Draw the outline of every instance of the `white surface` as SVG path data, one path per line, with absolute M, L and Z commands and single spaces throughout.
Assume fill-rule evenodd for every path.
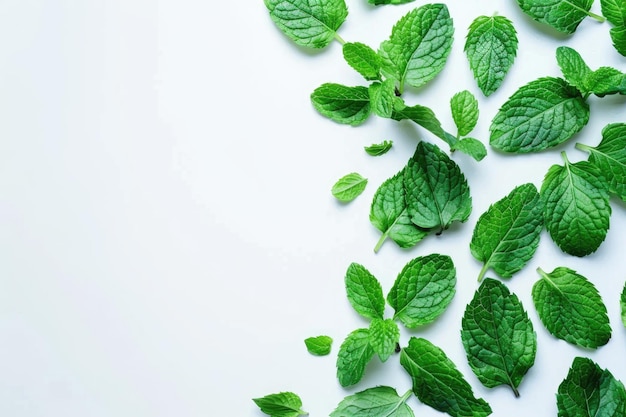
M 588 356 L 626 382 L 626 332 L 620 321 L 618 299 L 624 283 L 625 205 L 612 199 L 611 229 L 599 252 L 581 259 L 562 254 L 544 231 L 539 251 L 530 264 L 506 284 L 521 298 L 539 336 L 536 363 L 522 383 L 518 400 L 508 388 L 485 389 L 468 367 L 459 337 L 461 316 L 475 289 L 480 265 L 470 255 L 468 244 L 476 220 L 488 206 L 525 181 L 539 186 L 549 165 L 561 162 L 559 151 L 566 150 L 571 162 L 587 158 L 573 147 L 577 141 L 597 145 L 604 124 L 626 120 L 624 97 L 590 98 L 591 119 L 584 131 L 565 145 L 537 155 L 505 156 L 492 151 L 480 164 L 459 153 L 453 156 L 468 178 L 475 206 L 468 222 L 406 251 L 387 241 L 377 255 L 372 250 L 380 234 L 368 222 L 369 204 L 378 185 L 405 165 L 420 137 L 443 146 L 442 142 L 418 128 L 373 117 L 359 128 L 338 125 L 319 116 L 310 105 L 309 94 L 324 81 L 363 86 L 360 76 L 344 64 L 338 42 L 319 52 L 307 52 L 288 41 L 271 22 L 262 1 L 210 2 L 195 0 L 6 0 L 0 6 L 0 103 L 2 148 L 0 154 L 0 416 L 151 416 L 262 416 L 250 398 L 285 390 L 298 392 L 311 416 L 327 416 L 345 395 L 377 384 L 391 385 L 403 393 L 411 384 L 395 356 L 382 366 L 374 359 L 360 385 L 342 390 L 335 377 L 335 357 L 342 339 L 352 330 L 366 325 L 346 302 L 343 277 L 349 262 L 360 262 L 379 278 L 386 294 L 403 265 L 414 257 L 436 252 L 451 255 L 458 271 L 457 295 L 444 315 L 431 327 L 401 334 L 403 343 L 412 335 L 426 337 L 446 351 L 479 395 L 490 403 L 496 416 L 556 416 L 555 393 L 575 356 Z M 473 134 L 487 144 L 489 123 L 501 104 L 521 85 L 542 75 L 560 76 L 553 51 L 560 45 L 574 46 L 593 69 L 606 64 L 626 70 L 625 60 L 610 45 L 608 27 L 587 18 L 572 37 L 559 36 L 524 17 L 513 1 L 447 1 L 456 29 L 453 50 L 444 70 L 427 88 L 406 93 L 407 102 L 431 106 L 449 130 L 453 129 L 447 102 L 455 92 L 469 88 L 480 100 L 481 119 Z M 529 296 L 538 265 L 548 272 L 560 265 L 575 269 L 596 283 L 609 310 L 614 337 L 597 351 L 582 350 L 552 337 L 541 326 Z M 477 16 L 497 12 L 512 19 L 520 34 L 519 56 L 499 92 L 484 99 L 473 80 L 462 48 L 468 25 Z M 349 17 L 339 32 L 344 39 L 378 46 L 401 16 L 424 1 L 398 6 L 371 7 L 363 0 L 349 0 Z M 356 170 L 370 179 L 366 192 L 348 205 L 337 204 L 329 191 L 336 178 Z M 303 338 L 324 333 L 336 339 L 331 356 L 319 358 L 306 353 Z M 395 141 L 392 151 L 379 159 L 366 155 L 362 147 L 386 139 Z M 412 398 L 409 403 L 420 417 L 442 415 Z

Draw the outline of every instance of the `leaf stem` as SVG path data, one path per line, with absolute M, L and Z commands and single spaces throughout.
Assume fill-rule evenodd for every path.
M 409 389 L 401 398 L 401 402 L 404 403 L 405 403 L 408 399 L 413 393 L 412 389 Z
M 483 280 L 484 276 L 485 275 L 488 268 L 488 263 L 485 263 L 481 269 L 481 270 L 478 276 L 478 280 L 479 284 Z
M 342 46 L 347 42 L 336 32 L 335 32 L 334 37 Z
M 512 389 L 514 394 L 516 398 L 519 398 L 520 396 L 520 394 L 518 390 L 514 386 L 510 385 L 511 389 Z
M 587 152 L 591 151 L 593 148 L 590 146 L 586 145 L 582 143 L 576 143 L 575 146 L 576 149 Z
M 587 11 L 586 14 L 590 17 L 601 23 L 604 23 L 606 19 L 602 16 L 594 13 L 590 11 Z
M 385 233 L 383 233 L 376 244 L 374 248 L 374 252 L 377 253 L 386 239 L 387 238 L 387 234 Z

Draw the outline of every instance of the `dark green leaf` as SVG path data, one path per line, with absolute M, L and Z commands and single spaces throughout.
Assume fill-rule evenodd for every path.
M 563 33 L 569 34 L 573 33 L 584 18 L 590 15 L 590 10 L 593 0 L 517 0 L 521 9 L 534 20 L 544 23 Z

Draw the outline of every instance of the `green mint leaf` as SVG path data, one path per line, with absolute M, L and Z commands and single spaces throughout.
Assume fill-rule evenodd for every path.
M 333 83 L 325 83 L 314 91 L 311 95 L 311 100 L 314 107 L 320 114 L 338 123 L 351 125 L 355 126 L 363 123 L 367 119 L 371 112 L 370 105 L 369 91 L 367 87 L 359 86 L 351 87 Z
M 485 96 L 489 96 L 499 88 L 512 65 L 516 56 L 518 45 L 517 33 L 511 21 L 503 16 L 480 16 L 471 23 L 464 47 L 471 69 L 480 89 Z
M 521 153 L 537 152 L 557 145 L 569 139 L 586 125 L 589 119 L 589 107 L 578 90 L 560 78 L 545 77 L 530 82 L 516 91 L 502 106 L 494 118 L 490 127 L 490 145 L 504 152 Z
M 415 1 L 413 0 L 368 0 L 368 3 L 374 5 L 383 5 L 394 4 L 392 5 L 404 4 L 409 3 Z
M 474 129 L 477 123 L 479 115 L 478 102 L 474 95 L 467 90 L 464 90 L 455 94 L 451 99 L 450 104 L 452 116 L 458 131 L 458 136 L 466 136 Z
M 466 154 L 470 156 L 477 161 L 481 161 L 487 155 L 487 151 L 485 145 L 480 141 L 474 138 L 467 137 L 462 139 L 455 143 L 451 146 L 451 150 L 453 151 L 457 150 Z
M 401 321 L 407 328 L 413 328 L 431 323 L 442 314 L 450 303 L 455 293 L 456 277 L 456 270 L 450 257 L 444 255 L 432 254 L 424 257 L 418 257 L 410 261 L 403 267 L 387 297 L 388 302 L 395 311 L 394 318 Z
M 568 47 L 562 46 L 557 48 L 556 53 L 557 62 L 565 78 L 569 84 L 577 88 L 582 94 L 586 94 L 590 91 L 586 83 L 587 78 L 593 72 L 587 65 L 579 53 L 575 50 Z
M 316 356 L 324 356 L 328 355 L 331 351 L 332 344 L 333 340 L 330 336 L 321 335 L 320 336 L 310 337 L 305 339 L 304 342 L 309 353 Z
M 603 370 L 589 358 L 576 357 L 573 361 L 567 376 L 558 387 L 557 397 L 558 417 L 620 417 L 626 415 L 626 391 L 623 384 L 614 378 L 608 370 Z
M 593 0 L 517 0 L 522 11 L 535 20 L 548 25 L 560 32 L 568 34 L 574 33 L 581 22 L 585 17 L 590 16 L 603 22 L 603 18 L 592 13 L 590 11 Z
M 385 76 L 398 82 L 400 93 L 404 91 L 405 84 L 417 88 L 432 80 L 443 68 L 451 50 L 454 28 L 446 4 L 426 4 L 409 12 L 394 25 L 390 39 L 382 43 L 379 49 L 382 65 L 382 71 Z
M 573 164 L 569 162 L 563 151 L 562 155 L 564 162 L 564 166 L 554 165 L 550 167 L 543 181 L 540 193 L 544 206 L 544 223 L 554 242 L 566 253 L 580 257 L 585 256 L 596 251 L 605 238 L 609 227 L 609 221 L 611 213 L 608 185 L 601 172 L 596 166 L 587 161 L 581 161 Z
M 623 83 L 626 78 L 626 75 L 614 68 L 608 67 L 600 67 L 595 71 L 588 75 L 586 79 L 586 83 L 590 92 L 600 97 L 612 94 L 626 94 L 626 84 Z
M 501 277 L 509 278 L 522 269 L 530 260 L 537 250 L 543 225 L 543 208 L 539 193 L 533 184 L 528 183 L 517 187 L 506 196 L 490 206 L 488 210 L 480 216 L 475 226 L 470 244 L 471 254 L 484 265 L 478 278 L 479 282 L 490 267 Z
M 396 106 L 391 118 L 397 121 L 404 120 L 410 120 L 426 129 L 449 144 L 456 142 L 456 137 L 451 142 L 447 134 L 443 129 L 440 122 L 430 108 L 419 105 L 412 106 Z
M 414 417 L 414 413 L 406 403 L 406 402 L 413 392 L 409 391 L 401 397 L 398 395 L 396 390 L 387 386 L 378 386 L 358 392 L 343 399 L 334 411 L 330 415 L 330 417 Z
M 369 342 L 370 338 L 368 329 L 357 329 L 349 334 L 341 345 L 338 353 L 337 364 L 337 377 L 341 386 L 345 387 L 353 385 L 357 383 L 362 379 L 367 365 L 374 355 L 374 351 Z
M 626 25 L 626 3 L 623 2 L 623 0 L 600 0 L 602 15 L 606 18 L 608 22 L 615 26 L 622 26 Z
M 488 278 L 483 281 L 470 303 L 466 308 L 462 321 L 462 329 L 461 336 L 470 366 L 483 385 L 490 388 L 501 385 L 509 385 L 517 398 L 519 396 L 518 387 L 527 371 L 533 366 L 536 354 L 537 340 L 532 323 L 517 296 L 510 293 L 506 286 L 497 280 Z
M 371 110 L 377 115 L 384 118 L 391 118 L 394 109 L 395 93 L 395 85 L 393 80 L 388 79 L 381 82 L 375 82 L 370 85 L 369 90 Z
M 611 329 L 606 308 L 596 287 L 583 276 L 566 267 L 558 267 L 548 274 L 539 268 L 537 270 L 541 277 L 532 287 L 532 299 L 541 321 L 548 331 L 556 337 L 569 343 L 583 347 L 594 349 L 606 344 L 611 336 Z
M 262 412 L 273 417 L 297 417 L 301 415 L 307 415 L 308 413 L 302 410 L 302 402 L 299 396 L 291 392 L 279 392 L 281 393 L 272 394 L 262 397 L 253 399 L 256 405 L 260 408 Z
M 377 318 L 382 319 L 384 314 L 385 301 L 380 283 L 365 267 L 357 263 L 351 263 L 347 270 L 345 278 L 345 283 L 348 299 L 353 308 L 361 315 L 366 318 L 373 319 Z
M 367 179 L 361 176 L 359 173 L 354 172 L 346 175 L 339 179 L 333 186 L 331 190 L 333 196 L 343 202 L 350 202 L 360 195 L 366 187 L 367 183 Z
M 374 351 L 379 357 L 382 362 L 385 362 L 395 351 L 400 339 L 400 331 L 398 325 L 391 319 L 382 319 L 376 318 L 371 321 L 369 329 L 370 345 Z
M 613 123 L 604 127 L 602 131 L 602 139 L 600 143 L 596 148 L 578 143 L 575 147 L 589 152 L 589 162 L 598 167 L 601 171 L 608 182 L 609 192 L 615 194 L 621 199 L 626 202 L 626 123 Z
M 367 80 L 370 81 L 381 80 L 381 61 L 376 51 L 363 43 L 355 42 L 353 43 L 345 43 L 342 48 L 344 58 L 347 63 Z
M 422 228 L 429 229 L 438 228 L 442 231 L 448 228 L 453 221 L 465 222 L 471 213 L 472 205 L 468 184 L 458 165 L 453 161 L 435 145 L 421 141 L 404 171 L 404 181 L 406 192 L 407 209 L 412 222 Z
M 626 284 L 625 284 L 621 294 L 620 300 L 621 318 L 623 325 L 626 326 Z
M 313 48 L 325 48 L 333 39 L 338 38 L 337 31 L 349 14 L 344 0 L 264 0 L 265 6 L 269 10 L 270 16 L 279 29 L 293 41 L 302 46 Z
M 382 142 L 377 144 L 373 144 L 369 146 L 364 147 L 366 153 L 372 156 L 378 156 L 382 155 L 386 153 L 392 148 L 393 143 L 394 142 L 390 140 L 388 141 L 386 140 Z
M 371 222 L 382 234 L 374 249 L 376 253 L 388 237 L 401 247 L 406 248 L 413 247 L 427 235 L 429 231 L 418 228 L 411 220 L 407 210 L 405 199 L 404 177 L 403 170 L 392 177 L 386 180 L 377 190 L 374 196 L 370 210 L 369 218 Z
M 622 26 L 610 28 L 610 35 L 614 46 L 618 53 L 626 57 L 626 23 Z
M 482 399 L 475 398 L 471 387 L 454 364 L 441 349 L 425 339 L 421 338 L 411 337 L 408 346 L 401 351 L 400 363 L 411 377 L 413 386 L 413 392 L 421 402 L 435 409 L 446 413 L 454 417 L 485 417 L 492 413 L 491 407 Z

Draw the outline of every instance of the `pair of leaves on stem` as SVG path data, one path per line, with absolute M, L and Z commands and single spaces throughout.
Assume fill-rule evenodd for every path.
M 361 380 L 367 365 L 376 353 L 383 363 L 394 353 L 399 342 L 400 334 L 399 328 L 395 321 L 399 321 L 409 328 L 414 328 L 430 323 L 440 316 L 450 303 L 455 293 L 456 271 L 450 257 L 443 255 L 434 254 L 413 259 L 403 267 L 385 300 L 380 282 L 362 265 L 354 263 L 349 266 L 345 279 L 348 300 L 354 309 L 362 316 L 370 320 L 369 328 L 358 329 L 350 333 L 341 345 L 337 360 L 337 377 L 342 386 L 354 385 Z M 384 319 L 386 301 L 395 311 L 393 319 Z
M 453 161 L 435 145 L 423 141 L 418 143 L 415 153 L 404 168 L 398 173 L 384 182 L 377 190 L 374 196 L 370 211 L 370 221 L 382 234 L 375 248 L 376 252 L 388 237 L 404 248 L 412 247 L 420 241 L 432 230 L 440 232 L 446 229 L 455 221 L 465 222 L 469 217 L 472 206 L 468 183 L 458 165 Z

